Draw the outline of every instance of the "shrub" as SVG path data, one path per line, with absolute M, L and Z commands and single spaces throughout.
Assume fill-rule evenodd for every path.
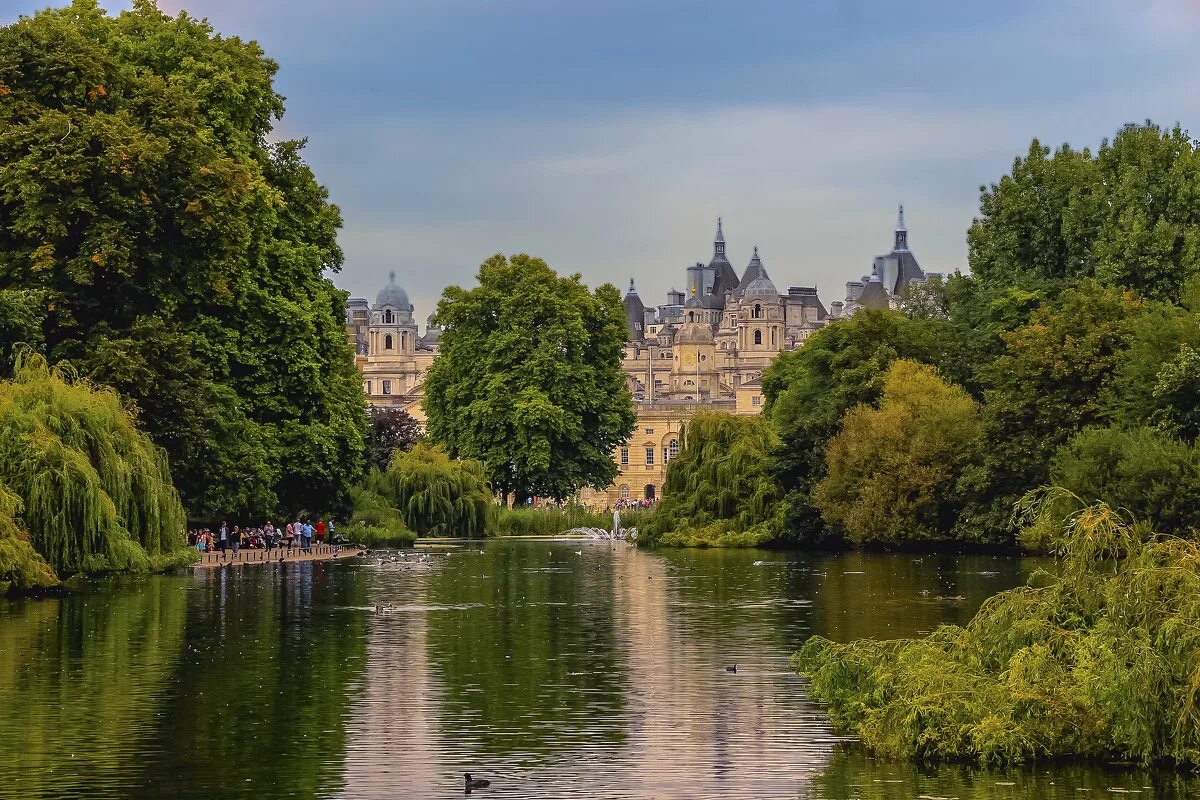
M 1056 574 L 1038 573 L 1026 586 L 991 597 L 965 627 L 944 625 L 927 637 L 883 642 L 862 640 L 843 645 L 813 636 L 791 662 L 810 681 L 810 695 L 827 704 L 835 724 L 860 736 L 867 747 L 883 755 L 927 761 L 964 760 L 993 764 L 1066 756 L 1128 760 L 1147 764 L 1161 760 L 1200 765 L 1200 545 L 1183 539 L 1155 536 L 1146 524 L 1134 522 L 1103 504 L 1091 505 L 1061 518 L 1062 489 L 1029 494 L 1023 502 L 1024 519 L 1048 529 L 1057 560 Z

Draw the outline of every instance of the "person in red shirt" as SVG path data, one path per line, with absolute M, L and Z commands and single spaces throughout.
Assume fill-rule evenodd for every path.
M 326 524 L 323 520 L 319 520 L 316 526 L 316 537 L 319 543 L 323 543 L 325 538 L 326 528 Z

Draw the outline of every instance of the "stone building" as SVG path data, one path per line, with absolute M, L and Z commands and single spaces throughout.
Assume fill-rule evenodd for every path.
M 440 330 L 427 321 L 426 332 L 418 337 L 418 327 L 413 316 L 414 309 L 404 289 L 396 284 L 394 271 L 387 285 L 379 293 L 374 304 L 369 305 L 365 299 L 351 298 L 347 307 L 347 333 L 355 347 L 356 364 L 362 377 L 364 391 L 371 405 L 403 408 L 423 424 L 425 416 L 420 406 L 425 375 L 436 354 Z
M 762 373 L 780 353 L 800 347 L 811 334 L 840 317 L 852 315 L 860 307 L 892 307 L 905 287 L 929 279 L 909 249 L 902 206 L 890 253 L 874 258 L 871 275 L 847 283 L 847 299 L 826 309 L 814 286 L 793 286 L 780 292 L 756 246 L 741 276 L 730 261 L 722 221 L 718 220 L 710 259 L 684 268 L 685 291 L 670 290 L 663 305 L 646 306 L 631 278 L 624 300 L 628 338 L 622 367 L 635 404 L 637 423 L 630 440 L 613 454 L 620 471 L 612 485 L 603 489 L 583 489 L 578 498 L 586 505 L 601 507 L 660 497 L 669 461 L 679 452 L 682 427 L 700 410 L 752 415 L 761 412 L 764 399 L 761 382 Z M 372 305 L 362 298 L 348 301 L 347 332 L 356 348 L 356 358 L 370 404 L 402 407 L 423 423 L 422 399 L 425 373 L 437 354 L 440 332 L 428 317 L 424 335 L 419 335 L 411 303 L 393 274 Z

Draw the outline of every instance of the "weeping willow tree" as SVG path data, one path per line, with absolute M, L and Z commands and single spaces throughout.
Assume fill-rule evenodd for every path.
M 482 463 L 467 459 L 451 459 L 438 447 L 418 443 L 408 452 L 396 451 L 387 470 L 372 477 L 370 488 L 398 510 L 409 529 L 421 535 L 484 536 L 493 513 L 494 501 Z
M 21 499 L 0 483 L 0 597 L 12 591 L 26 591 L 49 588 L 58 584 L 58 579 L 52 568 L 32 546 L 29 535 L 16 521 L 21 508 Z
M 793 666 L 810 680 L 810 695 L 828 704 L 834 723 L 860 736 L 867 747 L 883 755 L 926 761 L 963 760 L 997 764 L 1067 756 L 1200 765 L 1200 546 L 1191 541 L 1161 536 L 1103 504 L 1085 506 L 1062 490 L 1043 490 L 1022 500 L 1023 520 L 1052 533 L 1058 568 L 1032 576 L 1028 585 L 991 597 L 966 627 L 942 626 L 925 639 L 837 643 L 814 636 L 793 659 Z M 1063 516 L 1063 501 L 1074 502 L 1075 510 Z
M 753 546 L 774 537 L 774 518 L 781 492 L 770 472 L 769 452 L 778 440 L 763 418 L 714 413 L 697 414 L 686 426 L 681 437 L 681 452 L 669 463 L 662 500 L 646 521 L 643 538 L 649 542 L 675 546 Z
M 412 543 L 417 536 L 407 526 L 401 513 L 389 500 L 375 490 L 364 487 L 351 488 L 352 515 L 348 526 L 338 530 L 354 542 L 369 546 L 400 546 Z
M 141 570 L 163 566 L 190 555 L 182 536 L 186 518 L 168 471 L 165 455 L 136 427 L 134 417 L 113 391 L 76 378 L 65 368 L 50 368 L 39 355 L 19 360 L 13 380 L 0 384 L 0 479 L 19 499 L 32 546 L 60 574 L 114 570 Z

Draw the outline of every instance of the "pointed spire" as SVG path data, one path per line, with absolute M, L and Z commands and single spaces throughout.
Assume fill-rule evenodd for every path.
M 718 216 L 718 225 L 715 237 L 714 242 L 723 242 L 725 241 L 723 233 L 722 224 L 722 218 Z
M 396 275 L 395 271 L 394 270 L 389 273 L 389 279 L 391 284 L 394 284 Z
M 634 282 L 634 278 L 631 276 L 629 285 L 629 289 L 627 293 L 632 295 L 637 293 Z
M 899 207 L 899 214 L 895 234 L 893 251 L 908 251 L 907 238 L 907 230 L 904 219 L 904 211 L 902 203 Z

